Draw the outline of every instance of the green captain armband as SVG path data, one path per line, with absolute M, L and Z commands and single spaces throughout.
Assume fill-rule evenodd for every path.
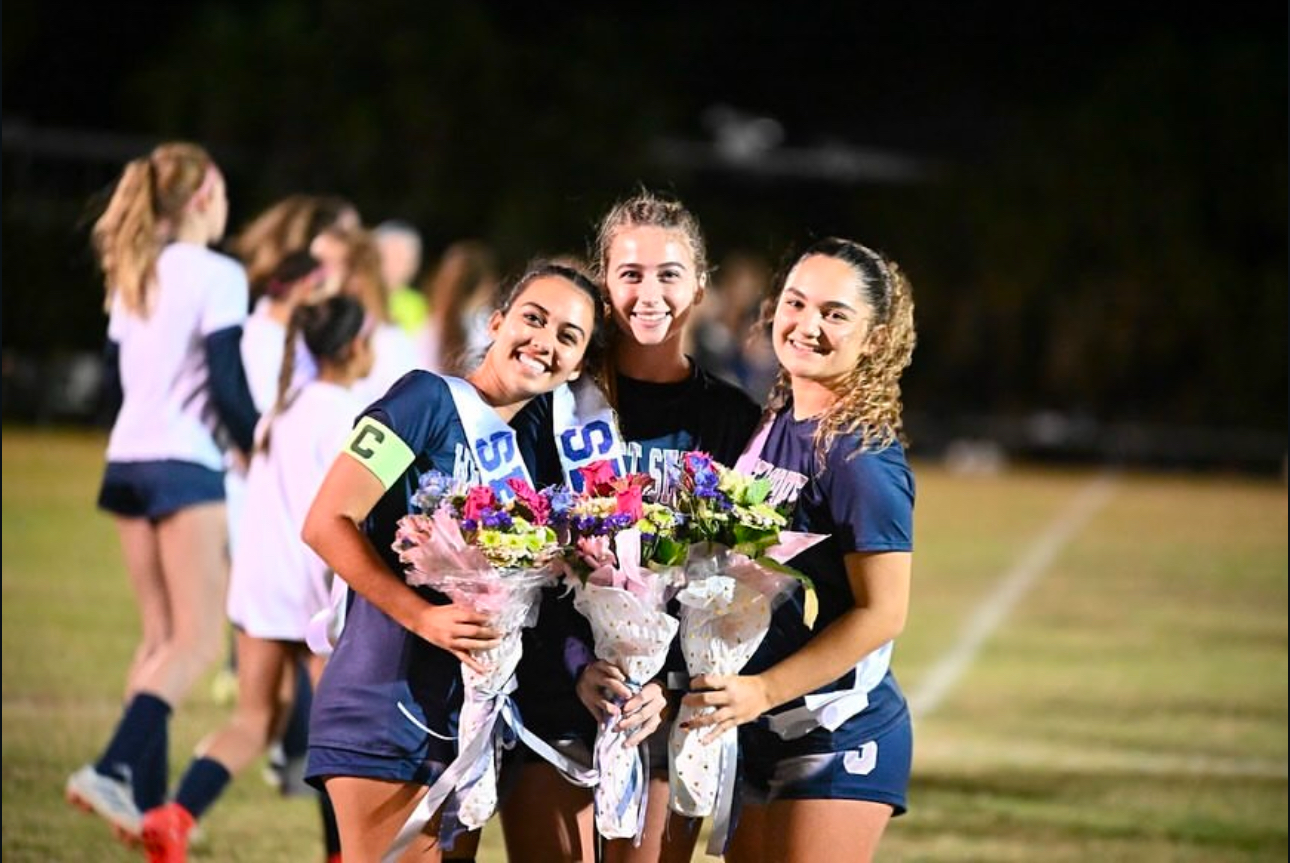
M 381 483 L 386 490 L 392 487 L 414 461 L 414 455 L 408 446 L 391 430 L 371 417 L 364 416 L 359 421 L 345 445 L 343 451 L 368 469 Z

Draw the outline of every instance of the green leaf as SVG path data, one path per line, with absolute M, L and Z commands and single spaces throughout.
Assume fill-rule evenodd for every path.
M 804 600 L 803 621 L 808 629 L 813 629 L 815 621 L 818 615 L 818 597 L 812 579 L 798 570 L 780 563 L 768 557 L 764 556 L 756 559 L 758 563 L 774 571 L 793 578 L 801 584 L 805 592 Z
M 651 559 L 665 565 L 678 565 L 684 560 L 688 548 L 688 544 L 681 543 L 669 537 L 660 537 L 657 542 Z
M 775 543 L 779 531 L 753 527 L 741 524 L 735 524 L 733 531 L 734 540 L 737 545 L 751 544 L 758 547 L 758 554 Z

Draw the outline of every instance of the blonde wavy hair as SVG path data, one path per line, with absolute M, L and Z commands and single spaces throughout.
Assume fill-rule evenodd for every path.
M 209 154 L 199 145 L 186 142 L 169 142 L 157 146 L 149 155 L 131 160 L 124 168 L 104 211 L 92 227 L 92 243 L 105 279 L 105 310 L 110 312 L 114 299 L 119 295 L 126 309 L 142 316 L 148 315 L 151 285 L 155 282 L 157 258 L 177 230 L 186 206 L 203 186 L 209 173 L 215 166 Z
M 311 240 L 319 233 L 332 226 L 345 226 L 348 220 L 358 222 L 358 212 L 354 205 L 343 197 L 306 194 L 292 194 L 278 201 L 260 213 L 229 242 L 229 250 L 244 263 L 253 296 L 257 297 L 266 291 L 269 278 L 282 259 L 293 251 L 308 247 Z
M 868 339 L 874 340 L 874 350 L 864 354 L 834 389 L 840 396 L 820 417 L 814 436 L 817 458 L 823 466 L 829 448 L 839 435 L 860 434 L 862 451 L 880 450 L 897 442 L 908 445 L 903 426 L 900 378 L 910 363 L 916 342 L 912 290 L 908 279 L 893 260 L 854 241 L 837 238 L 819 240 L 799 256 L 780 281 L 773 299 L 763 305 L 760 326 L 770 330 L 775 309 L 793 268 L 811 256 L 827 256 L 843 262 L 854 272 L 859 294 L 872 312 Z M 791 396 L 790 378 L 782 368 L 769 396 L 768 409 L 774 412 L 786 406 Z

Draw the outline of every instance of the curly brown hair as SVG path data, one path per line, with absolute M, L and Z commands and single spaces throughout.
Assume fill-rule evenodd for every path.
M 909 365 L 916 342 L 912 286 L 895 261 L 852 240 L 830 238 L 818 241 L 803 252 L 780 280 L 771 302 L 764 303 L 760 325 L 768 330 L 789 274 L 804 260 L 815 255 L 833 258 L 847 264 L 855 274 L 859 293 L 873 313 L 868 338 L 877 340 L 873 350 L 861 356 L 857 363 L 836 388 L 839 398 L 821 415 L 813 438 L 821 465 L 829 448 L 839 435 L 860 434 L 862 451 L 882 449 L 897 441 L 908 445 L 903 426 L 900 378 Z M 789 376 L 782 368 L 769 396 L 768 407 L 773 413 L 786 406 L 792 393 Z

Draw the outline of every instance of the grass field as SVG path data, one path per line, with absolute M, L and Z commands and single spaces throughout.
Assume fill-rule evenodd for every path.
M 1282 482 L 1202 476 L 1124 474 L 1113 478 L 1081 512 L 1072 509 L 1100 479 L 1088 472 L 1014 470 L 993 476 L 951 476 L 932 464 L 916 464 L 919 486 L 913 608 L 893 665 L 913 703 L 925 705 L 915 716 L 915 764 L 910 814 L 892 823 L 879 857 L 891 861 L 1277 861 L 1287 859 L 1287 492 Z M 118 715 L 122 679 L 137 624 L 111 523 L 92 506 L 104 449 L 101 435 L 6 430 L 3 437 L 3 860 L 8 861 L 138 860 L 112 842 L 104 825 L 62 803 L 62 785 L 69 772 L 97 754 Z M 206 842 L 192 855 L 198 861 L 321 861 L 315 810 L 311 801 L 279 799 L 252 769 L 239 779 L 205 820 Z M 180 771 L 196 741 L 226 716 L 203 683 L 178 714 L 172 728 L 171 767 Z M 486 831 L 480 863 L 505 860 L 496 826 Z

